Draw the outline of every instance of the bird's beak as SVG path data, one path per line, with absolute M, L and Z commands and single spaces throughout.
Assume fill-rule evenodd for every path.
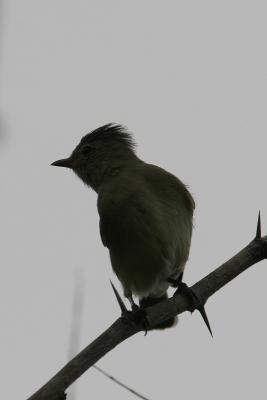
M 56 161 L 50 164 L 53 166 L 57 166 L 61 167 L 72 168 L 73 166 L 73 161 L 71 157 L 63 159 L 61 159 Z

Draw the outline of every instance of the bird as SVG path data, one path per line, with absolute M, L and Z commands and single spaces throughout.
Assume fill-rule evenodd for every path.
M 99 222 L 100 234 L 103 244 L 109 251 L 112 268 L 121 283 L 125 297 L 129 300 L 133 311 L 143 310 L 168 298 L 168 288 L 172 286 L 183 289 L 187 288 L 190 295 L 190 289 L 182 282 L 185 266 L 189 256 L 193 226 L 194 200 L 186 185 L 173 174 L 158 166 L 147 163 L 137 156 L 135 140 L 127 128 L 122 125 L 114 123 L 110 123 L 99 127 L 88 133 L 82 138 L 69 157 L 55 161 L 51 165 L 70 169 L 89 187 L 97 193 L 97 207 L 99 215 Z M 176 325 L 177 318 L 173 316 L 152 329 L 164 329 Z M 210 331 L 209 324 L 203 306 L 199 309 Z M 133 296 L 138 297 L 139 305 L 135 304 Z

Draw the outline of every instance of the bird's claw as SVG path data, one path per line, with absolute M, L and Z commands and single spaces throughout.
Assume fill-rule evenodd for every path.
M 122 314 L 122 318 L 125 318 L 127 321 L 136 326 L 141 324 L 145 333 L 145 337 L 147 334 L 148 329 L 149 331 L 149 323 L 148 323 L 146 310 L 139 307 L 138 305 L 134 304 L 132 307 L 132 311 L 128 311 Z
M 137 325 L 142 324 L 146 336 L 149 328 L 149 323 L 148 323 L 146 311 L 134 303 L 131 304 L 132 311 L 127 310 L 127 309 L 122 299 L 117 290 L 111 281 L 110 282 L 113 290 L 119 305 L 121 312 L 121 317 L 123 318 L 132 324 Z
M 181 294 L 187 297 L 189 300 L 191 308 L 190 307 L 190 312 L 193 313 L 193 312 L 199 305 L 199 300 L 198 298 L 192 289 L 190 289 L 186 283 L 182 282 L 180 282 L 178 287 L 174 293 L 174 296 Z

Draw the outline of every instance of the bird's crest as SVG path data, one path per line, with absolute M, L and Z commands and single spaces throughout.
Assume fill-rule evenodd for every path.
M 130 150 L 134 151 L 136 146 L 131 134 L 128 132 L 127 128 L 121 125 L 113 123 L 109 123 L 96 129 L 92 131 L 86 135 L 81 139 L 80 145 L 90 144 L 96 141 L 101 141 L 106 143 L 110 142 L 111 144 L 115 142 L 119 143 L 126 146 Z

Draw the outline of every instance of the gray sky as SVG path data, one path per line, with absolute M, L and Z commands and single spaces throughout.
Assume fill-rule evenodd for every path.
M 2 371 L 1 396 L 6 399 L 25 399 L 50 378 L 67 360 L 69 342 L 75 270 L 83 267 L 86 287 L 81 342 L 82 349 L 118 317 L 119 311 L 109 284 L 110 278 L 120 287 L 111 270 L 107 249 L 103 247 L 99 236 L 95 193 L 87 189 L 70 171 L 49 167 L 50 162 L 69 154 L 82 135 L 102 124 L 112 121 L 125 124 L 136 136 L 139 157 L 168 169 L 188 184 L 196 200 L 195 227 L 190 258 L 184 280 L 192 284 L 237 252 L 250 241 L 255 233 L 258 209 L 262 209 L 263 233 L 267 232 L 266 150 L 266 12 L 264 1 L 118 1 L 8 0 L 3 8 L 1 38 L 0 114 L 4 137 L 0 144 L 1 218 L 0 345 Z M 251 268 L 209 300 L 207 309 L 214 333 L 212 340 L 199 315 L 183 314 L 176 329 L 137 335 L 125 342 L 99 362 L 100 366 L 153 400 L 177 397 L 188 399 L 262 398 L 266 390 L 266 296 L 267 260 Z M 134 397 L 91 369 L 77 383 L 77 400 L 108 397 L 129 400 Z

